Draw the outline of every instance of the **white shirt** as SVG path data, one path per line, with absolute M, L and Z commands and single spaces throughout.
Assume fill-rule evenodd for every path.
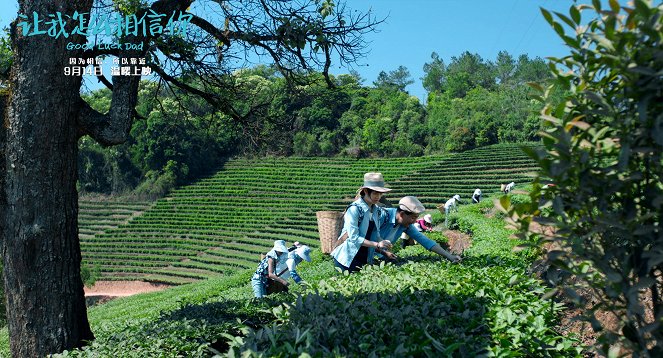
M 450 207 L 455 207 L 456 205 L 456 199 L 454 198 L 450 198 L 444 205 L 445 209 L 449 208 Z

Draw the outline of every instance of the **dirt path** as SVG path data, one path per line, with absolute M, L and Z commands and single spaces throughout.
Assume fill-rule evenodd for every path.
M 445 230 L 442 234 L 448 238 L 448 244 L 450 252 L 456 255 L 462 255 L 465 250 L 471 246 L 471 237 L 466 234 L 456 230 Z
M 129 296 L 141 293 L 151 292 L 163 290 L 171 287 L 170 285 L 153 283 L 138 281 L 97 281 L 93 287 L 85 287 L 85 296 L 101 296 L 120 297 Z

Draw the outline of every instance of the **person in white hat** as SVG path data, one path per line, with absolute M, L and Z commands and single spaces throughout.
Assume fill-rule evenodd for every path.
M 478 203 L 480 202 L 482 193 L 480 189 L 478 187 L 474 192 L 472 196 L 472 199 L 473 203 Z
M 336 267 L 342 271 L 357 272 L 363 265 L 372 263 L 375 250 L 385 250 L 391 248 L 391 242 L 387 240 L 381 240 L 377 222 L 386 215 L 384 209 L 377 205 L 383 194 L 392 190 L 385 187 L 384 179 L 381 173 L 365 173 L 363 185 L 358 190 L 359 198 L 349 205 L 344 214 L 344 224 L 336 247 L 331 253 Z
M 251 280 L 252 287 L 256 298 L 263 298 L 267 293 L 267 287 L 269 283 L 269 279 L 271 279 L 279 282 L 287 287 L 288 283 L 289 282 L 278 276 L 276 268 L 278 264 L 283 258 L 287 257 L 288 250 L 284 240 L 275 240 L 273 249 L 268 252 L 259 264 Z
M 507 194 L 512 191 L 515 186 L 515 182 L 510 182 L 512 183 L 507 184 L 504 190 L 504 193 Z
M 419 232 L 428 231 L 432 231 L 432 217 L 430 214 L 426 214 L 423 218 L 419 218 L 412 226 Z M 402 238 L 401 244 L 403 248 L 409 246 L 414 245 L 415 241 L 407 236 L 405 232 L 401 234 L 401 240 Z
M 460 195 L 455 195 L 444 204 L 445 212 L 445 226 L 448 226 L 448 215 L 453 211 L 457 212 L 457 205 L 460 201 Z
M 427 232 L 432 231 L 432 217 L 430 214 L 426 214 L 423 218 L 418 219 L 416 222 L 421 230 L 418 231 L 420 231 Z
M 398 208 L 388 208 L 384 209 L 388 215 L 382 222 L 380 227 L 380 231 L 383 238 L 390 241 L 393 244 L 400 238 L 402 233 L 406 233 L 410 237 L 430 251 L 444 257 L 450 261 L 456 263 L 461 261 L 460 256 L 451 254 L 434 241 L 428 238 L 416 229 L 413 224 L 417 221 L 419 215 L 426 210 L 417 198 L 413 196 L 405 196 L 399 202 Z M 396 255 L 387 250 L 382 250 L 381 254 L 392 260 L 396 259 Z

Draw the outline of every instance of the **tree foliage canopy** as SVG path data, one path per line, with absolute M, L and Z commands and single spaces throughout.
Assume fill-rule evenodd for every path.
M 511 211 L 526 232 L 535 222 L 556 227 L 554 236 L 529 235 L 540 242 L 553 242 L 555 249 L 548 252 L 548 261 L 553 264 L 550 276 L 560 289 L 585 310 L 583 316 L 601 336 L 599 349 L 605 354 L 618 354 L 621 346 L 634 356 L 658 357 L 663 355 L 663 233 L 661 225 L 663 214 L 663 86 L 661 75 L 663 68 L 663 4 L 637 0 L 626 6 L 612 0 L 606 9 L 598 0 L 591 5 L 572 6 L 568 16 L 543 11 L 543 15 L 567 44 L 571 52 L 569 56 L 555 60 L 556 73 L 553 88 L 539 88 L 547 101 L 554 88 L 560 89 L 567 95 L 561 104 L 548 103 L 541 115 L 547 126 L 542 134 L 545 150 L 531 153 L 543 169 L 531 195 L 531 203 L 512 206 Z M 616 329 L 597 319 L 597 310 L 608 311 L 618 323 Z M 542 192 L 540 182 L 551 180 L 555 185 Z M 592 18 L 584 24 L 581 17 L 589 14 Z M 559 280 L 573 274 L 574 280 Z M 565 24 L 572 29 L 565 32 Z M 543 192 L 544 200 L 538 203 Z

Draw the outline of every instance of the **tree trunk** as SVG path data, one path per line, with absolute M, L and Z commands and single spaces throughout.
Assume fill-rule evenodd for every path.
M 78 197 L 76 188 L 77 174 L 77 118 L 81 77 L 64 76 L 63 71 L 70 58 L 81 56 L 75 51 L 67 51 L 65 47 L 68 42 L 80 43 L 86 40 L 79 36 L 57 39 L 46 36 L 25 36 L 12 24 L 11 33 L 14 50 L 10 98 L 7 110 L 5 166 L 5 200 L 3 230 L 4 245 L 2 250 L 11 353 L 15 357 L 39 357 L 80 346 L 94 338 L 88 323 L 80 266 L 81 256 L 77 228 Z M 89 12 L 92 1 L 71 1 L 21 0 L 19 4 L 19 13 L 31 15 L 35 10 L 42 18 L 57 11 L 72 15 L 74 11 Z

